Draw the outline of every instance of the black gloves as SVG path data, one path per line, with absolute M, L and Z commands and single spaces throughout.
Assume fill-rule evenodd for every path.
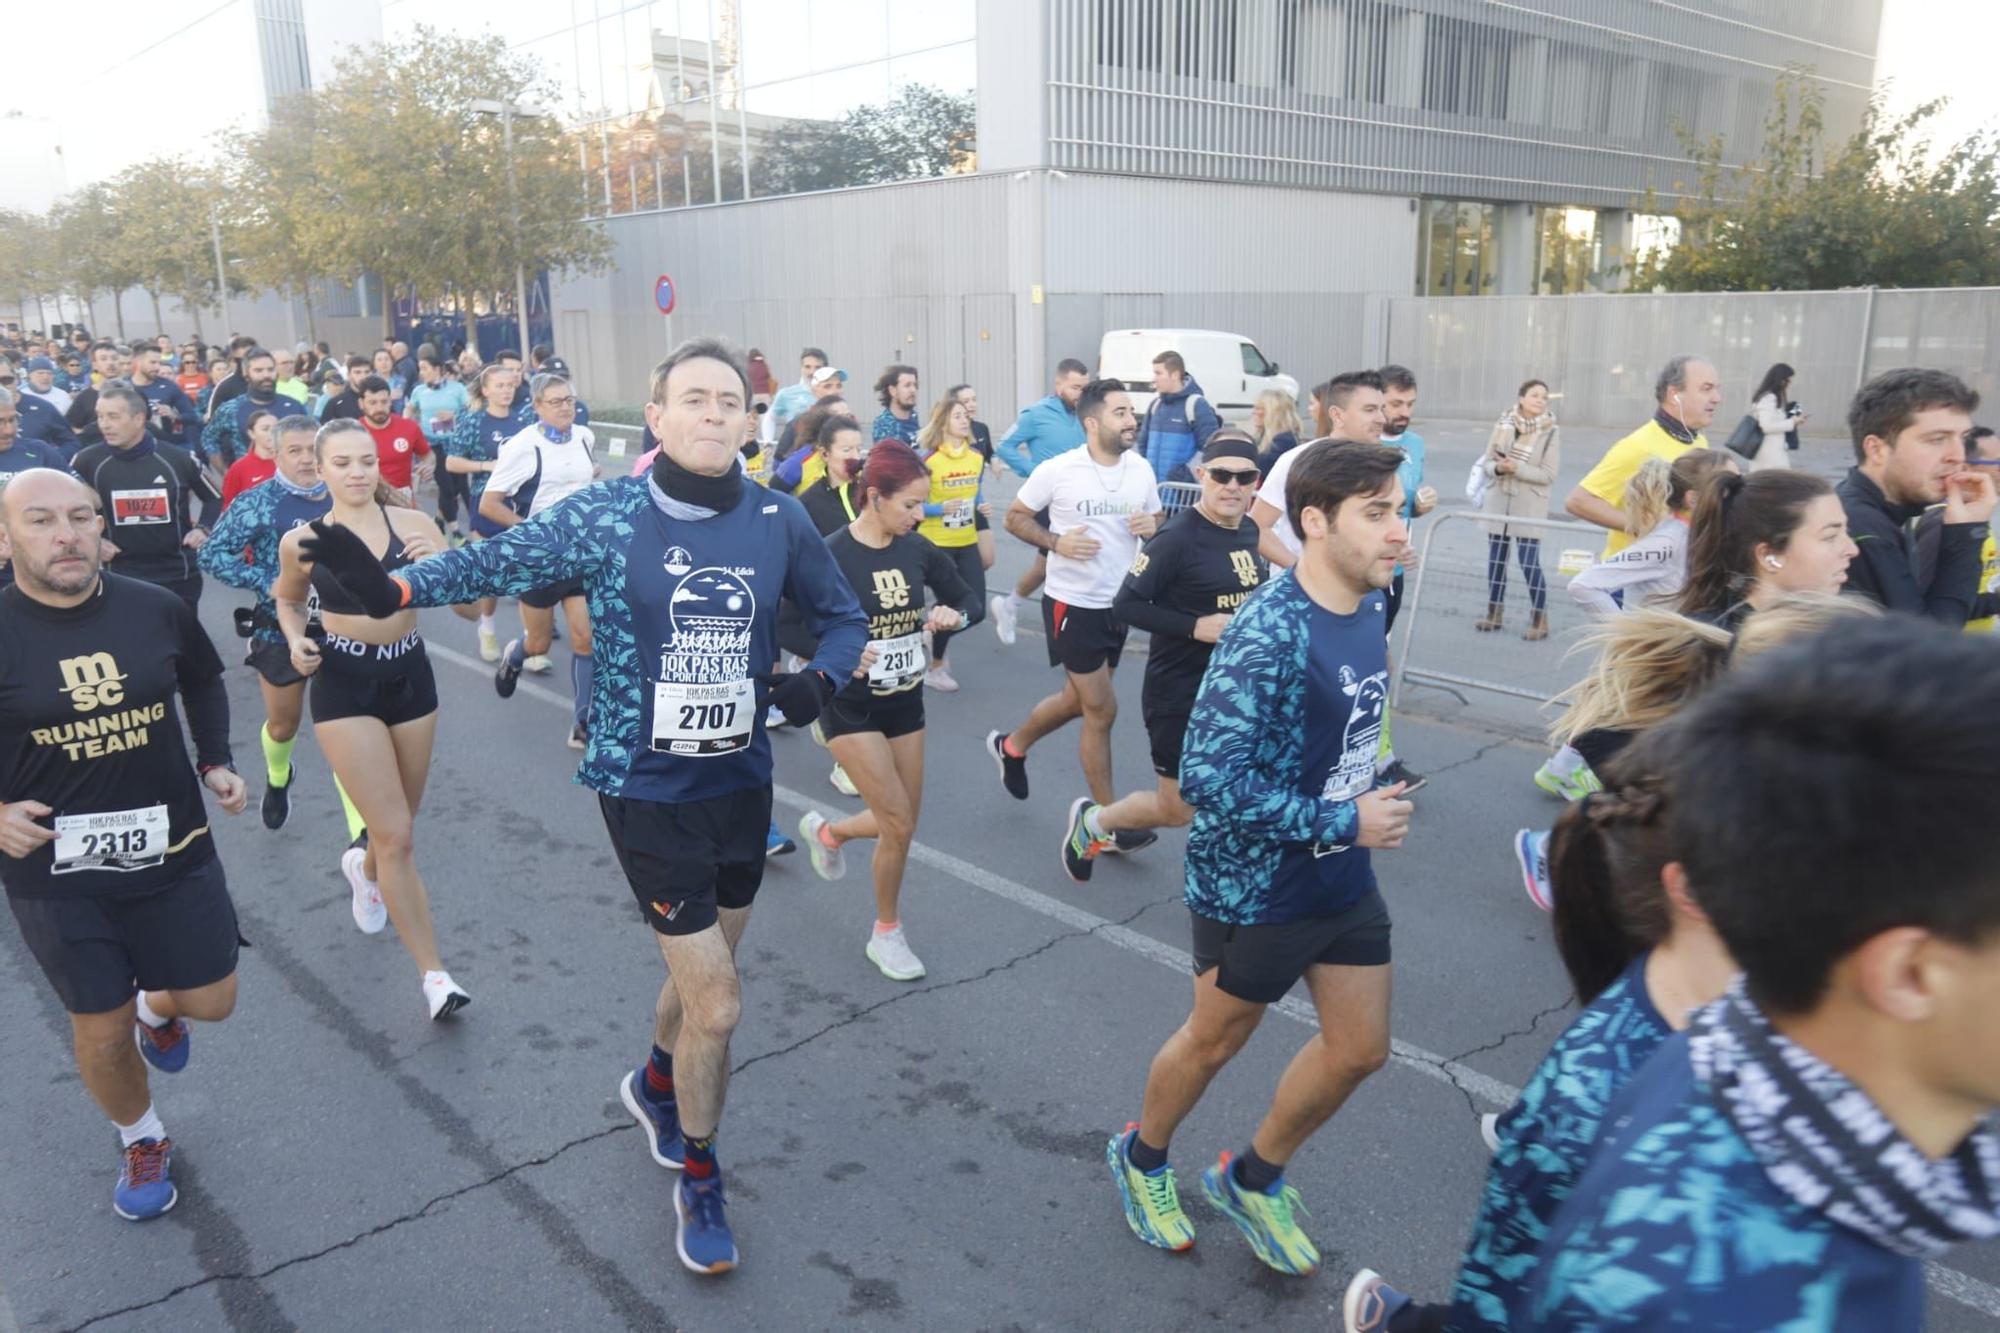
M 360 538 L 348 529 L 318 519 L 311 522 L 309 535 L 300 541 L 300 557 L 308 564 L 324 568 L 373 618 L 386 618 L 402 608 L 405 593 L 383 568 L 379 560 Z
M 834 692 L 831 683 L 823 673 L 810 669 L 795 673 L 777 673 L 772 676 L 768 704 L 779 709 L 788 724 L 794 727 L 805 727 L 814 721 Z

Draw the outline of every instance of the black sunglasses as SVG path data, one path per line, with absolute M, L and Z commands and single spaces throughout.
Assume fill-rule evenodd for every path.
M 1211 465 L 1206 468 L 1206 475 L 1224 486 L 1233 483 L 1245 485 L 1254 485 L 1262 474 L 1255 469 L 1241 471 L 1218 468 Z

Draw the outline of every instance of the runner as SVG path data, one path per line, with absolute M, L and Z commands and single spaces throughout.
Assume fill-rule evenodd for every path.
M 814 810 L 802 817 L 798 829 L 818 874 L 831 881 L 844 876 L 844 844 L 857 839 L 876 839 L 872 864 L 877 918 L 864 953 L 888 979 L 899 981 L 922 979 L 926 970 L 907 942 L 898 908 L 903 876 L 921 805 L 924 761 L 923 635 L 945 633 L 983 609 L 979 592 L 961 578 L 952 559 L 916 530 L 934 487 L 934 475 L 914 452 L 891 440 L 872 449 L 859 483 L 859 516 L 828 539 L 828 547 L 868 618 L 870 640 L 853 675 L 822 712 L 819 722 L 837 762 L 854 782 L 867 807 L 859 814 L 833 823 Z M 925 588 L 937 596 L 938 604 L 926 609 Z
M 362 382 L 360 397 L 363 423 L 376 445 L 383 480 L 406 506 L 415 508 L 414 492 L 418 483 L 429 478 L 432 465 L 428 440 L 421 428 L 409 418 L 393 414 L 393 392 L 383 377 L 372 375 Z M 377 353 L 378 359 L 388 359 L 388 352 Z
M 859 425 L 850 417 L 829 414 L 821 423 L 815 448 L 823 460 L 824 472 L 798 495 L 817 531 L 827 538 L 847 527 L 860 513 L 856 489 L 864 451 Z M 787 598 L 780 605 L 778 633 L 780 648 L 800 661 L 808 660 L 817 648 L 795 605 Z M 859 791 L 837 760 L 829 775 L 830 784 L 843 795 L 857 798 Z M 811 730 L 815 743 L 826 746 L 824 725 L 816 723 Z M 776 841 L 771 844 L 771 854 L 782 854 Z
M 50 446 L 21 438 L 18 399 L 6 391 L 0 389 L 0 489 L 4 487 L 12 476 L 31 469 L 46 468 L 64 472 L 70 471 L 57 450 Z M 8 578 L 4 563 L 0 561 L 0 584 Z
M 1049 663 L 1064 670 L 1064 688 L 1037 703 L 1024 723 L 1009 733 L 989 731 L 985 743 L 1009 794 L 1020 801 L 1029 797 L 1026 758 L 1034 742 L 1080 717 L 1079 755 L 1092 801 L 1108 806 L 1115 798 L 1109 740 L 1117 709 L 1112 677 L 1128 632 L 1111 608 L 1125 571 L 1133 564 L 1141 539 L 1153 536 L 1162 506 L 1149 463 L 1132 453 L 1139 429 L 1128 397 L 1118 380 L 1099 380 L 1085 387 L 1077 408 L 1085 429 L 1085 447 L 1059 455 L 1038 466 L 1012 502 L 1005 521 L 1009 532 L 1051 556 L 1042 607 Z M 1157 834 L 1143 833 L 1114 840 L 1120 851 L 1136 850 L 1156 840 Z M 1047 527 L 1036 516 L 1043 508 L 1050 514 Z
M 955 395 L 949 395 L 938 402 L 915 444 L 931 477 L 930 493 L 924 507 L 920 534 L 950 559 L 961 581 L 976 591 L 979 600 L 962 625 L 967 629 L 985 617 L 985 566 L 979 543 L 980 525 L 990 511 L 982 492 L 985 461 L 973 446 L 971 412 Z M 933 633 L 924 685 L 944 693 L 956 692 L 960 687 L 947 668 L 946 656 L 952 630 Z
M 466 481 L 471 541 L 493 537 L 505 530 L 499 523 L 484 517 L 480 510 L 483 495 L 504 443 L 519 432 L 513 405 L 519 382 L 512 371 L 494 364 L 478 371 L 467 407 L 458 415 L 443 465 L 446 471 Z M 484 661 L 497 662 L 502 654 L 494 618 L 498 599 L 489 596 L 476 599 L 479 654 Z
M 776 703 L 795 727 L 807 725 L 859 662 L 869 628 L 835 561 L 794 498 L 747 483 L 739 463 L 749 386 L 740 351 L 705 336 L 681 343 L 655 371 L 645 417 L 663 445 L 649 477 L 613 479 L 496 538 L 443 554 L 389 580 L 366 548 L 334 527 L 309 551 L 377 613 L 529 591 L 581 577 L 605 660 L 595 679 L 598 722 L 577 778 L 598 792 L 609 835 L 669 971 L 656 1008 L 655 1045 L 648 1062 L 621 1082 L 622 1098 L 646 1132 L 649 1152 L 663 1166 L 686 1169 L 675 1194 L 678 1256 L 692 1272 L 729 1272 L 740 1260 L 728 1221 L 715 1144 L 728 1076 L 728 1043 L 742 1005 L 734 955 L 762 877 L 765 858 L 755 825 L 770 823 L 772 751 L 762 723 L 765 706 Z M 757 678 L 777 654 L 775 602 L 784 590 L 795 596 L 820 649 L 800 673 Z
M 216 518 L 221 496 L 214 482 L 189 453 L 175 446 L 158 444 L 148 432 L 148 409 L 145 399 L 123 381 L 112 380 L 97 390 L 97 422 L 103 441 L 78 451 L 73 469 L 98 495 L 106 519 L 104 559 L 114 563 L 117 572 L 168 588 L 197 610 L 202 585 L 196 556 Z
M 244 426 L 249 447 L 244 454 L 229 466 L 223 477 L 222 508 L 225 513 L 236 498 L 249 489 L 269 479 L 277 471 L 274 428 L 279 418 L 264 408 L 250 412 Z
M 426 784 L 436 730 L 437 692 L 413 610 L 374 620 L 330 572 L 314 568 L 308 543 L 312 535 L 341 530 L 389 571 L 436 554 L 441 542 L 435 525 L 417 510 L 387 506 L 372 436 L 359 422 L 338 418 L 319 429 L 315 457 L 331 501 L 330 514 L 285 533 L 280 543 L 281 571 L 272 591 L 295 671 L 309 679 L 315 736 L 342 788 L 350 794 L 369 831 L 365 846 L 351 846 L 341 857 L 355 923 L 365 934 L 378 934 L 390 920 L 421 972 L 421 988 L 432 1020 L 444 1018 L 470 1004 L 470 998 L 445 969 L 435 938 L 427 894 L 413 856 L 413 824 Z M 321 625 L 308 624 L 315 609 Z
M 248 448 L 249 415 L 261 409 L 281 418 L 305 413 L 305 407 L 292 398 L 276 392 L 275 360 L 268 350 L 252 346 L 242 361 L 244 390 L 219 406 L 211 405 L 209 422 L 201 434 L 200 453 L 218 471 L 227 470 Z
M 443 363 L 427 344 L 417 361 L 420 382 L 410 391 L 408 414 L 421 427 L 435 459 L 448 460 L 450 447 L 460 414 L 467 410 L 471 402 L 465 385 L 445 377 Z M 467 472 L 452 470 L 447 461 L 437 475 L 439 517 L 455 546 L 468 539 L 474 502 L 470 497 Z
M 1300 1198 L 1282 1174 L 1293 1154 L 1389 1056 L 1390 921 L 1368 850 L 1401 847 L 1413 812 L 1400 787 L 1375 788 L 1375 758 L 1387 684 L 1384 592 L 1407 545 L 1396 451 L 1372 445 L 1295 449 L 1286 504 L 1304 548 L 1292 571 L 1273 578 L 1245 603 L 1218 644 L 1200 689 L 1182 753 L 1182 793 L 1196 813 L 1187 852 L 1186 895 L 1193 919 L 1194 1005 L 1191 1016 L 1154 1058 L 1140 1119 L 1110 1140 L 1105 1154 L 1132 1230 L 1149 1244 L 1179 1251 L 1195 1242 L 1167 1160 L 1171 1136 L 1221 1068 L 1241 1049 L 1270 1006 L 1304 977 L 1321 1026 L 1287 1068 L 1263 1123 L 1240 1157 L 1225 1152 L 1203 1175 L 1203 1195 L 1241 1229 L 1261 1261 L 1283 1274 L 1311 1273 L 1321 1256 L 1293 1215 Z
M 1090 378 L 1090 370 L 1081 360 L 1063 359 L 1057 367 L 1051 395 L 1023 409 L 1015 424 L 995 446 L 995 456 L 1024 480 L 1045 461 L 1083 444 L 1083 429 L 1075 408 Z M 1029 569 L 1020 577 L 1012 593 L 996 593 L 989 603 L 996 634 L 1003 644 L 1012 645 L 1016 641 L 1019 606 L 1043 586 L 1047 570 L 1047 553 L 1038 553 Z M 1045 514 L 1038 520 L 1047 525 Z
M 538 421 L 507 441 L 480 498 L 480 516 L 505 530 L 542 513 L 595 481 L 602 473 L 594 458 L 594 436 L 588 427 L 574 425 L 575 394 L 569 381 L 555 374 L 536 376 L 531 392 Z M 553 643 L 554 608 L 562 607 L 572 647 L 573 723 L 566 740 L 570 748 L 581 750 L 587 747 L 594 663 L 591 619 L 581 579 L 573 578 L 519 594 L 523 637 L 512 640 L 502 652 L 494 683 L 500 698 L 512 697 L 527 658 L 546 654 Z
M 1259 479 L 1255 446 L 1241 430 L 1226 426 L 1212 433 L 1194 470 L 1202 492 L 1197 503 L 1168 521 L 1137 558 L 1118 593 L 1113 608 L 1117 620 L 1151 635 L 1141 703 L 1157 779 L 1156 790 L 1136 792 L 1106 807 L 1081 796 L 1072 804 L 1062 851 L 1064 868 L 1075 883 L 1090 880 L 1095 859 L 1118 834 L 1187 826 L 1195 816 L 1180 794 L 1179 779 L 1182 744 L 1199 686 L 1215 645 L 1237 609 L 1269 576 L 1269 567 L 1258 553 L 1259 533 L 1254 523 L 1244 521 Z
M 874 385 L 874 391 L 882 409 L 873 421 L 871 443 L 886 439 L 894 439 L 914 447 L 919 428 L 916 406 L 919 390 L 918 373 L 915 368 L 900 364 L 891 364 L 885 368 Z
M 193 451 L 199 447 L 202 423 L 197 407 L 173 377 L 163 373 L 161 349 L 155 344 L 138 344 L 133 351 L 130 372 L 130 383 L 149 404 L 150 429 L 157 440 Z
M 64 473 L 38 469 L 17 474 L 0 494 L 0 527 L 9 541 L 16 580 L 0 593 L 0 876 L 24 939 L 71 1019 L 78 1071 L 86 1088 L 120 1133 L 122 1163 L 112 1205 L 128 1221 L 158 1217 L 178 1201 L 170 1175 L 172 1145 L 152 1101 L 142 1057 L 164 1074 L 183 1070 L 190 1052 L 189 1020 L 217 1022 L 229 1017 L 236 999 L 237 922 L 202 804 L 204 788 L 231 815 L 245 808 L 247 788 L 230 766 L 227 698 L 220 659 L 190 607 L 162 589 L 99 569 L 102 522 L 91 489 Z M 199 771 L 189 765 L 175 694 L 185 706 Z

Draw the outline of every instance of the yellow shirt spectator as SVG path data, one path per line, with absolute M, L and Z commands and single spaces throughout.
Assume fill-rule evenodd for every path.
M 1627 485 L 1648 457 L 1661 457 L 1670 463 L 1691 448 L 1708 448 L 1706 438 L 1698 432 L 1691 444 L 1681 442 L 1665 430 L 1656 419 L 1649 419 L 1645 425 L 1615 443 L 1580 483 L 1582 489 L 1615 507 L 1621 504 Z M 1614 531 L 1608 534 L 1602 556 L 1608 558 L 1632 543 L 1634 539 L 1628 532 Z
M 972 546 L 977 541 L 976 518 L 980 487 L 985 461 L 968 440 L 946 438 L 924 461 L 931 474 L 931 487 L 919 533 L 944 550 Z

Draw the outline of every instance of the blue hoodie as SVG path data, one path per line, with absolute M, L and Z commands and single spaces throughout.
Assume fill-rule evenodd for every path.
M 1158 482 L 1192 481 L 1189 466 L 1211 434 L 1222 425 L 1219 415 L 1205 397 L 1197 381 L 1191 375 L 1185 377 L 1182 388 L 1174 393 L 1157 396 L 1142 425 L 1139 449 L 1151 462 Z
M 1052 394 L 1024 409 L 1013 426 L 994 447 L 995 455 L 1020 477 L 1027 478 L 1042 462 L 1084 444 L 1084 430 L 1073 408 L 1057 395 Z

